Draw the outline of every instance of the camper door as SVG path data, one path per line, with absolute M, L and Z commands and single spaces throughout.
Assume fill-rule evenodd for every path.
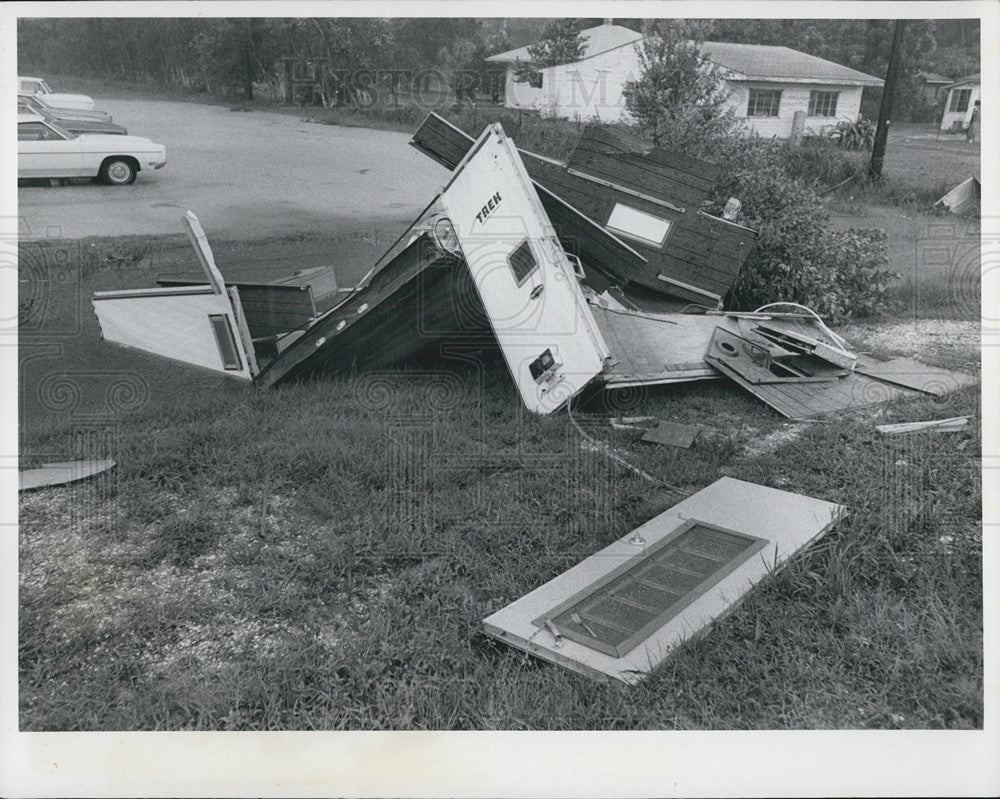
M 496 123 L 488 128 L 461 162 L 439 200 L 450 219 L 492 327 L 524 403 L 531 410 L 542 414 L 554 412 L 603 371 L 610 354 L 584 297 L 576 275 L 537 196 L 515 147 Z

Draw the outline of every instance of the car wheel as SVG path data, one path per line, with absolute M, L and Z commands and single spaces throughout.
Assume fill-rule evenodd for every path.
M 99 177 L 102 182 L 112 185 L 127 185 L 132 183 L 136 180 L 137 170 L 135 164 L 131 159 L 123 157 L 112 157 L 105 160 L 101 167 Z

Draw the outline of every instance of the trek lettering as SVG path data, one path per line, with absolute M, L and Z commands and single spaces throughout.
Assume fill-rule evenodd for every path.
M 501 200 L 501 196 L 499 191 L 492 196 L 476 215 L 476 219 L 480 222 L 484 222 L 489 215 L 497 208 Z

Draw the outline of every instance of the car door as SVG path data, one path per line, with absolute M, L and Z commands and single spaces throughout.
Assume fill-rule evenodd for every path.
M 18 177 L 24 178 L 39 177 L 70 177 L 82 175 L 83 170 L 83 157 L 79 137 L 67 139 L 40 119 L 27 122 L 18 122 Z
M 532 412 L 553 413 L 603 371 L 610 354 L 587 304 L 576 275 L 539 200 L 518 153 L 499 125 L 490 126 L 461 162 L 439 199 L 450 219 L 493 330 L 524 403 Z

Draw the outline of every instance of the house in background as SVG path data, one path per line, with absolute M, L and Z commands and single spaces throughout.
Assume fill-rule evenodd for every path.
M 925 102 L 929 105 L 936 105 L 938 101 L 943 95 L 945 88 L 953 82 L 951 78 L 939 74 L 921 71 L 916 74 L 921 82 L 921 91 Z
M 977 73 L 961 79 L 947 86 L 948 95 L 940 125 L 940 131 L 963 131 L 967 129 L 972 118 L 976 101 L 980 100 L 981 92 L 981 75 Z
M 787 47 L 717 42 L 703 42 L 701 50 L 704 57 L 721 68 L 730 94 L 728 105 L 747 122 L 748 127 L 762 135 L 788 138 L 803 130 L 820 131 L 842 119 L 857 118 L 864 86 L 881 87 L 882 79 Z M 607 21 L 603 25 L 584 30 L 584 56 L 580 61 L 541 69 L 542 85 L 537 89 L 515 80 L 517 65 L 531 60 L 526 47 L 491 56 L 488 61 L 507 64 L 506 107 L 538 110 L 544 116 L 609 122 L 630 120 L 622 89 L 643 74 L 638 51 L 644 35 Z

